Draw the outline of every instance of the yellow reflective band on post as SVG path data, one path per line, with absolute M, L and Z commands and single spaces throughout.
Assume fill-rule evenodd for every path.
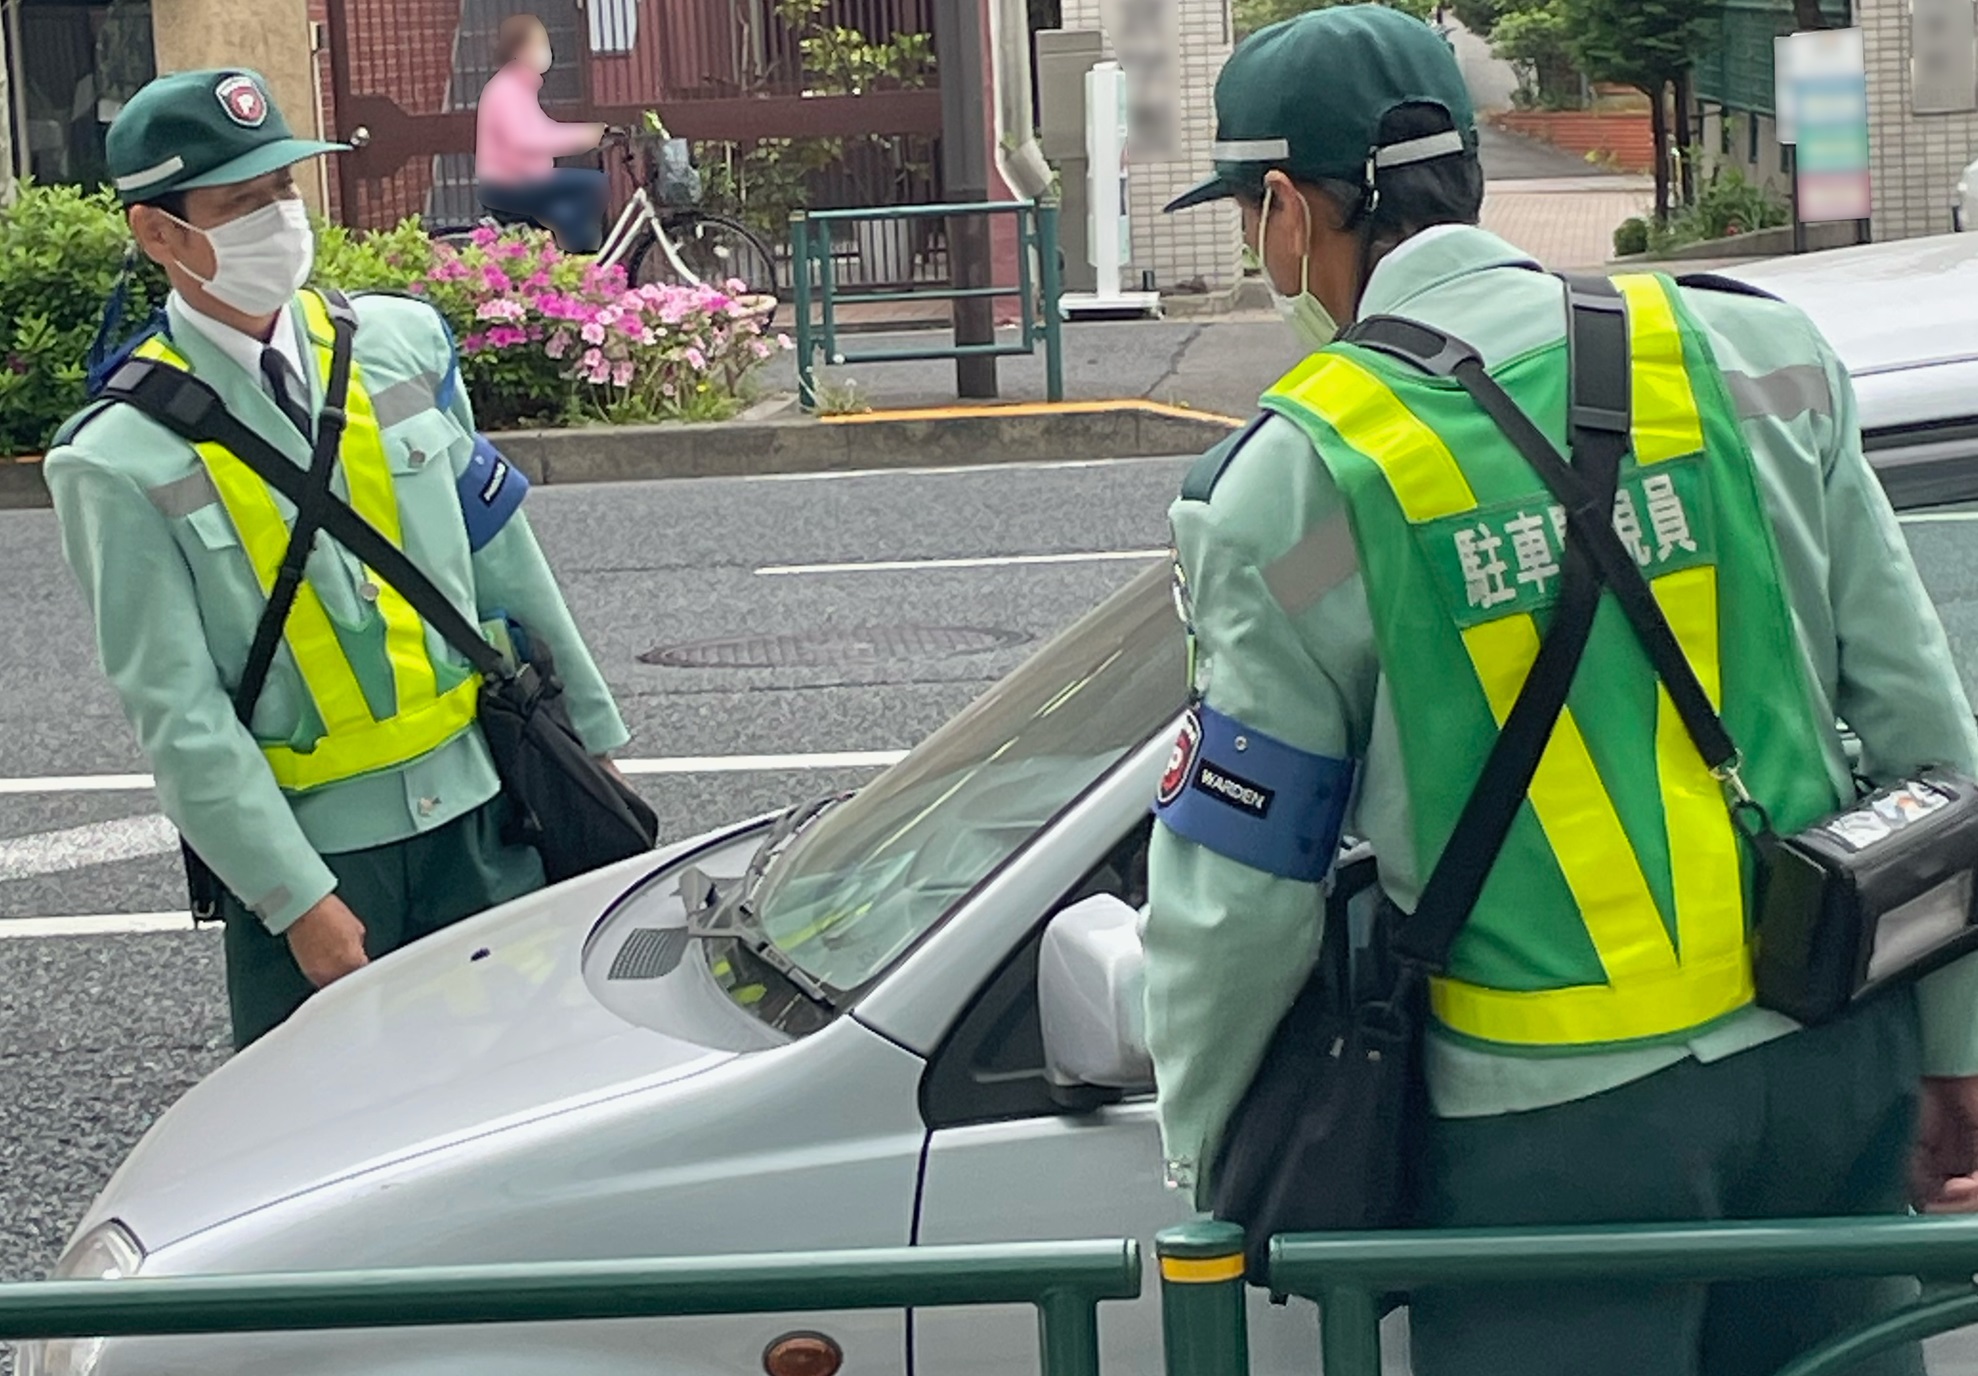
M 1697 453 L 1704 448 L 1702 423 L 1685 363 L 1682 337 L 1673 306 L 1661 281 L 1652 275 L 1630 274 L 1613 279 L 1627 306 L 1631 360 L 1631 402 L 1634 458 L 1644 465 Z
M 1240 1253 L 1224 1257 L 1198 1259 L 1162 1256 L 1160 1264 L 1162 1278 L 1170 1283 L 1189 1284 L 1224 1283 L 1241 1279 L 1245 1273 L 1244 1258 Z
M 1678 958 L 1634 851 L 1569 706 L 1562 709 L 1527 794 L 1610 982 L 1618 983 L 1673 970 Z M 1480 624 L 1464 632 L 1464 640 L 1500 729 L 1525 684 L 1541 641 L 1532 616 L 1515 615 Z
M 471 725 L 477 717 L 480 680 L 475 674 L 441 695 L 422 620 L 404 597 L 367 568 L 385 633 L 395 709 L 385 717 L 375 716 L 328 612 L 306 578 L 300 586 L 283 636 L 326 732 L 308 751 L 281 744 L 262 744 L 263 753 L 278 784 L 288 792 L 302 792 L 402 765 L 441 746 Z M 272 590 L 292 529 L 268 485 L 222 446 L 209 444 L 196 447 L 265 595 Z M 380 428 L 358 364 L 353 360 L 346 409 L 348 417 L 338 456 L 352 509 L 395 546 L 403 546 L 399 504 Z M 332 361 L 334 331 L 326 303 L 312 291 L 299 296 L 320 375 L 326 385 Z M 138 349 L 137 354 L 190 372 L 187 360 L 156 336 Z

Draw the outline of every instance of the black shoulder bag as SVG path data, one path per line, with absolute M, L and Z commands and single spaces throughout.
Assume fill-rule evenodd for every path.
M 644 800 L 583 746 L 569 719 L 552 655 L 539 637 L 528 637 L 528 655 L 518 667 L 511 665 L 398 548 L 329 491 L 329 475 L 343 427 L 354 316 L 340 298 L 332 298 L 337 350 L 311 468 L 305 473 L 231 413 L 210 386 L 189 374 L 149 360 L 131 360 L 112 374 L 103 395 L 131 404 L 191 443 L 219 443 L 297 507 L 298 516 L 280 581 L 272 592 L 235 703 L 244 724 L 262 687 L 317 528 L 328 534 L 406 598 L 419 615 L 469 662 L 483 678 L 477 718 L 516 820 L 514 839 L 536 847 L 552 884 L 644 852 L 656 844 L 657 816 Z M 188 847 L 186 851 L 195 918 L 216 908 L 220 883 Z
M 1441 973 L 1516 818 L 1590 637 L 1603 583 L 1613 587 L 1639 633 L 1645 629 L 1634 613 L 1640 597 L 1654 598 L 1610 525 L 1620 465 L 1629 445 L 1628 341 L 1621 301 L 1606 281 L 1569 282 L 1571 465 L 1490 376 L 1472 347 L 1412 321 L 1377 316 L 1355 326 L 1344 338 L 1458 381 L 1537 471 L 1570 518 L 1559 596 L 1533 666 L 1412 915 L 1391 910 L 1371 978 L 1350 978 L 1343 923 L 1330 921 L 1317 971 L 1278 1028 L 1259 1069 L 1228 1124 L 1210 1183 L 1214 1215 L 1245 1228 L 1247 1272 L 1253 1283 L 1267 1284 L 1270 1238 L 1281 1233 L 1385 1228 L 1406 1222 L 1413 1205 L 1413 1129 L 1426 1109 L 1420 1053 L 1429 978 Z M 1710 707 L 1665 623 L 1649 650 L 1680 707 L 1691 697 Z M 1731 765 L 1736 757 L 1720 730 L 1702 753 L 1713 767 Z

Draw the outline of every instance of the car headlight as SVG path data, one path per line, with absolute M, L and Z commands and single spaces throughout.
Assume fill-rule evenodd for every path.
M 103 1223 L 72 1241 L 49 1275 L 52 1280 L 124 1279 L 138 1274 L 144 1260 L 144 1250 L 132 1233 L 123 1225 L 113 1220 Z M 52 1340 L 25 1344 L 18 1350 L 18 1376 L 91 1376 L 100 1360 L 105 1340 L 98 1338 Z

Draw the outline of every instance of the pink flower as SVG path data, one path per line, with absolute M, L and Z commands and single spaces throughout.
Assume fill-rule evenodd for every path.
M 508 241 L 497 246 L 494 251 L 497 257 L 509 261 L 513 261 L 530 256 L 530 247 L 526 243 L 517 241 Z
M 640 340 L 650 332 L 637 314 L 628 314 L 620 317 L 617 323 L 618 331 L 629 339 Z
M 525 289 L 541 291 L 552 286 L 552 276 L 546 269 L 539 269 L 525 280 L 523 284 Z
M 612 365 L 607 361 L 601 359 L 588 375 L 588 381 L 595 385 L 604 385 L 610 381 L 612 373 Z
M 546 356 L 553 360 L 560 360 L 565 357 L 573 341 L 567 330 L 560 329 L 548 338 L 544 349 Z
M 697 371 L 705 371 L 707 367 L 707 359 L 700 349 L 689 347 L 686 351 L 684 357 L 688 364 Z
M 779 333 L 776 337 L 776 344 L 778 349 L 782 351 L 792 351 L 795 347 L 794 343 L 788 335 Z
M 612 371 L 612 377 L 614 384 L 620 388 L 628 388 L 632 383 L 635 373 L 635 364 L 629 360 L 617 362 Z
M 460 345 L 462 352 L 470 354 L 480 352 L 485 344 L 485 337 L 479 334 L 470 333 L 462 339 Z
M 725 289 L 730 296 L 742 296 L 748 293 L 747 284 L 738 278 L 730 278 L 725 284 Z
M 768 344 L 758 339 L 752 343 L 751 348 L 754 357 L 760 361 L 770 357 L 773 351 Z
M 484 302 L 476 309 L 476 317 L 483 321 L 520 320 L 525 314 L 525 308 L 518 302 L 503 298 L 496 298 Z
M 602 345 L 606 338 L 606 331 L 603 325 L 593 318 L 581 326 L 581 335 L 586 344 L 597 345 Z
M 485 248 L 495 243 L 499 236 L 498 232 L 493 226 L 481 225 L 474 230 L 470 237 L 472 243 L 477 246 Z
M 488 331 L 488 342 L 496 348 L 505 348 L 527 342 L 528 338 L 527 332 L 512 325 L 499 325 Z
M 513 283 L 506 273 L 491 264 L 482 269 L 481 277 L 484 285 L 492 291 L 505 293 L 513 289 Z

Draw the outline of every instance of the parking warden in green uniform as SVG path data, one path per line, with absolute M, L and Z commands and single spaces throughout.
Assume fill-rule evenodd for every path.
M 1462 391 L 1334 336 L 1342 324 L 1377 314 L 1410 318 L 1465 341 L 1557 444 L 1566 434 L 1563 284 L 1477 225 L 1483 191 L 1473 114 L 1456 62 L 1430 27 L 1384 7 L 1333 8 L 1260 31 L 1235 50 L 1216 86 L 1215 175 L 1173 208 L 1232 197 L 1283 315 L 1313 354 L 1266 395 L 1258 422 L 1197 464 L 1170 514 L 1178 568 L 1192 610 L 1200 767 L 1165 788 L 1151 857 L 1147 1016 L 1171 1176 L 1202 1195 L 1226 1122 L 1316 955 L 1322 887 L 1341 828 L 1374 843 L 1385 893 L 1411 910 L 1530 665 L 1565 548 L 1548 493 Z M 1908 1204 L 1967 1211 L 1978 1196 L 1978 963 L 1968 959 L 1815 1030 L 1754 1006 L 1739 855 L 1724 801 L 1619 617 L 1606 607 L 1518 822 L 1431 998 L 1424 1225 L 1473 1226 L 1899 1212 Z M 1859 736 L 1861 774 L 1889 784 L 1927 763 L 1978 767 L 1978 736 L 1941 628 L 1862 450 L 1848 375 L 1809 321 L 1782 302 L 1640 274 L 1616 280 L 1628 308 L 1634 425 L 1614 518 L 1746 756 L 1744 775 L 1784 834 L 1854 798 L 1837 719 Z M 1425 1292 L 1412 1304 L 1413 1362 L 1420 1376 L 1754 1376 L 1886 1300 L 1875 1283 Z M 1913 1349 L 1876 1369 L 1920 1372 Z M 1911 1156 L 1920 1099 L 1925 1148 Z
M 224 910 L 229 994 L 236 1044 L 244 1046 L 281 1022 L 318 989 L 415 938 L 542 886 L 542 867 L 533 849 L 506 844 L 497 773 L 474 718 L 475 684 L 467 664 L 328 537 L 319 537 L 249 730 L 237 721 L 232 701 L 295 512 L 224 449 L 191 446 L 126 404 L 94 405 L 65 426 L 44 465 L 69 560 L 93 611 L 101 659 L 153 767 L 162 809 L 229 890 Z M 207 70 L 160 77 L 133 97 L 108 133 L 108 161 L 139 249 L 162 267 L 174 288 L 161 326 L 139 353 L 190 371 L 218 392 L 232 413 L 305 468 L 328 371 L 330 322 L 321 296 L 300 290 L 313 268 L 314 239 L 291 169 L 337 146 L 295 139 L 255 73 Z M 472 620 L 512 617 L 554 650 L 574 723 L 589 750 L 604 756 L 628 736 L 523 514 L 472 537 L 458 478 L 475 454 L 475 426 L 447 327 L 427 304 L 376 294 L 357 298 L 353 377 L 334 490 L 409 554 Z

